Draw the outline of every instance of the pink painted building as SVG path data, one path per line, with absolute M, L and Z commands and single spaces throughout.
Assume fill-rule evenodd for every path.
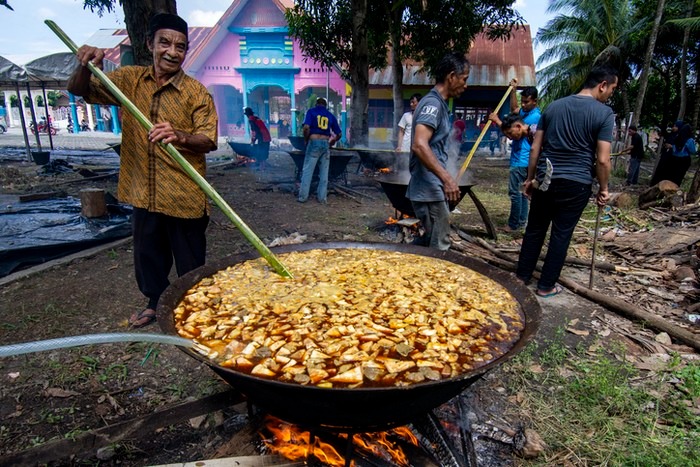
M 330 110 L 340 117 L 346 106 L 346 84 L 339 75 L 313 60 L 305 58 L 299 48 L 298 43 L 289 37 L 284 11 L 294 4 L 289 0 L 235 0 L 217 23 L 197 45 L 191 49 L 183 67 L 188 74 L 195 77 L 207 87 L 214 97 L 220 120 L 220 132 L 221 136 L 242 137 L 247 133 L 243 111 L 244 107 L 251 107 L 258 116 L 268 122 L 273 137 L 280 136 L 280 127 L 286 120 L 288 131 L 295 133 L 309 107 L 314 105 L 315 97 L 328 97 Z

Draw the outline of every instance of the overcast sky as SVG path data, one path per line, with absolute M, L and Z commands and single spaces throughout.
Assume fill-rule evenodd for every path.
M 52 19 L 76 44 L 81 45 L 99 29 L 107 29 L 124 28 L 123 12 L 117 4 L 117 11 L 106 14 L 101 18 L 88 10 L 83 10 L 83 0 L 8 0 L 14 11 L 0 6 L 0 55 L 17 64 L 22 65 L 36 58 L 53 53 L 68 51 L 65 46 L 42 21 Z M 231 4 L 231 0 L 177 0 L 178 13 L 192 26 L 213 26 Z M 549 17 L 545 13 L 548 0 L 516 0 L 515 6 L 531 27 L 533 35 L 545 24 Z

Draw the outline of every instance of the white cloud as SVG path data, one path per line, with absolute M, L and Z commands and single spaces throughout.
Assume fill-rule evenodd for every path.
M 38 17 L 46 19 L 51 18 L 56 18 L 57 16 L 56 12 L 50 8 L 42 7 L 37 10 L 37 13 Z
M 513 3 L 512 8 L 516 10 L 520 10 L 525 8 L 527 7 L 527 3 L 526 0 L 517 0 Z
M 188 25 L 191 27 L 202 26 L 206 27 L 210 27 L 214 26 L 219 19 L 220 19 L 224 12 L 223 10 L 219 11 L 214 11 L 194 10 L 189 13 L 187 19 Z

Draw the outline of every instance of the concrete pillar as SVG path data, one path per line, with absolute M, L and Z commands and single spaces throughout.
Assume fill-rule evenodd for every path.
M 95 122 L 92 109 L 92 105 L 90 104 L 86 104 L 86 109 L 88 124 L 90 129 L 92 130 L 95 126 Z
M 112 132 L 117 135 L 121 133 L 121 121 L 120 123 L 119 118 L 118 107 L 113 105 L 111 106 L 110 107 L 110 111 L 112 118 Z
M 243 104 L 243 108 L 242 110 L 248 107 L 248 95 L 247 82 L 244 74 L 242 77 L 242 86 Z M 249 142 L 251 138 L 251 134 L 250 125 L 248 118 L 244 114 L 244 125 L 246 130 L 245 133 L 246 140 Z
M 75 97 L 72 93 L 68 93 L 69 97 L 70 111 L 70 115 L 73 122 L 73 133 L 76 134 L 80 132 L 80 122 L 78 118 L 77 110 L 77 106 Z
M 103 118 L 102 117 L 102 107 L 98 104 L 95 109 L 96 120 L 97 126 L 97 131 L 105 131 L 105 127 Z
M 16 125 L 11 105 L 11 98 L 12 92 L 8 91 L 3 91 L 4 101 L 6 102 L 7 118 L 8 127 L 12 127 L 16 126 Z
M 290 101 L 291 105 L 290 113 L 291 123 L 291 136 L 297 136 L 297 116 L 296 101 L 294 92 L 292 91 L 290 95 L 291 97 Z
M 347 132 L 347 112 L 344 108 L 341 112 L 341 120 L 340 124 L 341 130 L 342 135 L 340 141 L 345 145 L 347 145 L 347 140 L 346 136 Z

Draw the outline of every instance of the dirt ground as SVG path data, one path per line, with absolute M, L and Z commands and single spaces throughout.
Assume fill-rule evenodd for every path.
M 0 457 L 39 445 L 48 441 L 75 437 L 84 432 L 134 418 L 183 401 L 199 398 L 228 388 L 210 370 L 171 346 L 134 343 L 79 347 L 0 359 Z M 222 166 L 226 159 L 211 160 L 207 179 L 266 244 L 299 235 L 306 236 L 305 242 L 351 241 L 356 242 L 396 242 L 396 230 L 386 226 L 385 219 L 396 214 L 375 178 L 359 171 L 356 159 L 348 165 L 347 187 L 364 195 L 354 194 L 355 200 L 338 193 L 330 193 L 328 205 L 320 205 L 313 197 L 305 205 L 295 202 L 294 163 L 285 152 L 273 152 L 264 172 L 248 166 Z M 130 240 L 120 245 L 20 278 L 0 287 L 0 345 L 77 335 L 127 331 L 126 317 L 146 304 L 135 284 Z M 191 421 L 136 435 L 99 453 L 90 452 L 78 458 L 57 460 L 50 465 L 150 465 L 210 458 L 231 433 L 231 426 L 223 418 L 209 417 L 204 423 Z M 545 340 L 574 318 L 586 326 L 604 316 L 618 320 L 599 307 L 567 291 L 552 299 L 540 299 L 544 316 L 537 340 Z M 476 157 L 472 166 L 477 184 L 474 190 L 486 205 L 495 224 L 504 226 L 508 205 L 506 191 L 507 160 Z M 214 207 L 208 232 L 210 260 L 251 250 L 249 244 L 218 209 Z M 36 168 L 24 163 L 4 163 L 0 170 L 15 179 L 28 178 L 21 191 L 46 192 L 66 174 L 50 180 L 32 178 Z M 484 226 L 469 198 L 462 202 L 452 219 L 453 225 L 478 236 L 485 236 Z M 484 409 L 499 405 L 498 369 L 473 388 Z M 116 194 L 115 182 L 107 180 L 88 184 Z M 88 183 L 60 185 L 71 196 Z M 592 337 L 569 334 L 566 341 L 573 346 Z M 586 270 L 571 270 L 568 274 L 586 283 Z M 137 332 L 159 333 L 157 324 Z M 4 191 L 7 196 L 18 194 L 17 188 Z M 503 238 L 517 244 L 517 239 Z

